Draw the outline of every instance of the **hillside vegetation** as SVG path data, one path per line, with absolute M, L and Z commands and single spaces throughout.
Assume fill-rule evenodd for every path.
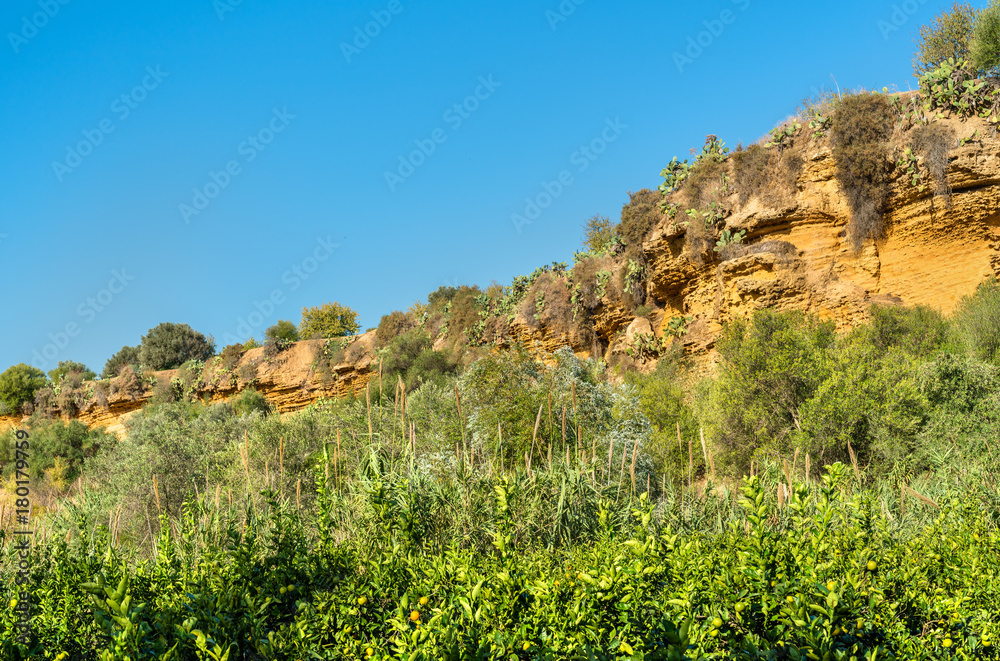
M 915 68 L 921 76 L 919 94 L 852 93 L 813 99 L 759 143 L 731 151 L 713 134 L 691 161 L 671 160 L 659 189 L 632 192 L 617 224 L 597 215 L 585 223 L 584 250 L 505 285 L 444 287 L 360 336 L 356 312 L 337 302 L 304 309 L 300 324 L 279 320 L 262 338 L 216 350 L 214 341 L 184 324 L 161 324 L 108 360 L 100 379 L 83 364 L 67 361 L 48 374 L 21 364 L 0 374 L 1 414 L 25 414 L 1 450 L 0 541 L 1 659 L 166 659 L 647 660 L 660 659 L 996 659 L 1000 623 L 1000 282 L 987 278 L 948 314 L 924 305 L 870 304 L 850 330 L 803 310 L 760 307 L 723 325 L 710 344 L 718 363 L 709 367 L 688 341 L 697 322 L 649 278 L 652 251 L 665 235 L 691 268 L 715 269 L 748 256 L 790 257 L 795 246 L 762 236 L 750 210 L 788 205 L 811 153 L 828 150 L 836 161 L 835 181 L 851 215 L 842 240 L 855 253 L 884 241 L 892 200 L 916 195 L 949 205 L 948 153 L 978 136 L 955 132 L 965 119 L 995 133 L 999 95 L 989 38 L 1000 24 L 1000 5 L 979 13 L 958 4 L 922 32 Z M 281 416 L 257 388 L 261 372 L 288 358 L 294 347 L 310 348 L 309 373 L 323 384 L 345 379 L 344 365 L 366 365 L 351 393 Z M 71 418 L 126 400 L 136 405 L 119 437 Z M 26 550 L 16 532 L 30 524 L 34 531 Z

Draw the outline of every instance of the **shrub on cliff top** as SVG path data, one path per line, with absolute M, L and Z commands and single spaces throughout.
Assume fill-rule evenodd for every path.
M 143 336 L 139 348 L 139 361 L 143 368 L 156 371 L 176 368 L 191 360 L 205 361 L 213 356 L 215 352 L 213 341 L 185 324 L 161 323 Z
M 265 338 L 268 340 L 280 340 L 286 342 L 294 342 L 300 339 L 299 333 L 297 327 L 292 321 L 286 320 L 280 320 L 265 330 Z
M 110 379 L 118 376 L 126 365 L 139 366 L 139 347 L 124 346 L 107 361 L 101 375 L 101 379 Z
M 969 59 L 969 50 L 978 11 L 969 4 L 955 2 L 951 9 L 942 12 L 936 16 L 932 22 L 921 27 L 913 62 L 914 74 L 917 78 L 935 69 L 950 58 L 957 59 Z
M 406 313 L 399 311 L 394 311 L 389 314 L 382 317 L 376 331 L 376 342 L 379 347 L 385 347 L 395 338 L 415 325 L 412 322 Z
M 584 239 L 581 245 L 588 251 L 595 252 L 599 252 L 604 250 L 610 242 L 614 234 L 614 225 L 609 218 L 595 214 L 584 223 Z
M 887 194 L 891 168 L 888 156 L 887 143 L 893 127 L 894 111 L 888 96 L 862 93 L 844 98 L 835 111 L 831 133 L 831 140 L 837 165 L 837 177 L 846 197 L 852 215 L 846 232 L 853 249 L 859 251 L 867 239 L 879 240 L 885 234 L 882 215 Z
M 10 410 L 20 410 L 23 404 L 33 401 L 37 390 L 45 386 L 47 382 L 46 375 L 40 370 L 24 363 L 10 367 L 0 375 L 0 401 L 4 402 Z
M 48 373 L 49 377 L 54 384 L 59 384 L 68 373 L 79 373 L 82 380 L 92 380 L 96 377 L 96 373 L 89 369 L 85 364 L 74 361 L 59 361 L 57 367 Z
M 341 337 L 355 334 L 359 330 L 358 313 L 352 309 L 337 302 L 334 302 L 315 307 L 303 307 L 300 328 L 300 337 L 307 339 Z
M 637 192 L 629 192 L 629 202 L 624 205 L 621 212 L 621 220 L 617 231 L 625 244 L 628 253 L 641 254 L 642 243 L 650 232 L 663 217 L 659 207 L 662 197 L 660 193 L 649 189 L 643 189 Z
M 978 13 L 969 44 L 969 56 L 978 74 L 995 76 L 1000 70 L 1000 2 L 993 0 L 989 6 Z

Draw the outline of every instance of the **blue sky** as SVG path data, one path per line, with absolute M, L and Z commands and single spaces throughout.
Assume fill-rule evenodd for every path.
M 107 358 L 161 322 L 187 323 L 223 344 L 262 332 L 281 317 L 298 322 L 301 308 L 335 300 L 359 310 L 363 328 L 376 326 L 382 314 L 405 307 L 443 285 L 504 283 L 551 261 L 569 261 L 579 245 L 584 221 L 597 213 L 617 220 L 628 191 L 658 186 L 660 168 L 715 133 L 730 146 L 754 141 L 820 89 L 856 87 L 915 86 L 911 66 L 914 33 L 951 3 L 932 0 L 894 2 L 848 0 L 832 5 L 734 0 L 689 3 L 532 0 L 508 3 L 396 0 L 368 2 L 184 0 L 162 3 L 7 0 L 0 11 L 0 183 L 0 275 L 8 293 L 0 327 L 0 369 L 24 361 L 49 370 L 60 360 L 80 360 L 99 372 Z M 546 205 L 528 225 L 511 219 L 526 213 L 527 199 Z

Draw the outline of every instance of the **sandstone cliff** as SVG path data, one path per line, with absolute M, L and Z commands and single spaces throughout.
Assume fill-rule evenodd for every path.
M 728 202 L 727 229 L 747 232 L 742 244 L 720 252 L 697 253 L 691 249 L 684 224 L 663 216 L 641 244 L 646 266 L 646 300 L 653 309 L 643 320 L 619 302 L 604 298 L 591 315 L 587 332 L 528 323 L 523 314 L 516 315 L 509 329 L 509 337 L 542 354 L 569 344 L 581 355 L 620 356 L 650 332 L 663 339 L 682 317 L 686 330 L 677 341 L 705 367 L 713 362 L 713 345 L 724 323 L 762 308 L 803 310 L 834 321 L 841 331 L 863 322 L 873 304 L 925 304 L 946 313 L 987 278 L 1000 275 L 1000 141 L 985 120 L 946 118 L 938 120 L 957 136 L 947 154 L 946 176 L 951 195 L 936 195 L 930 186 L 921 192 L 898 172 L 891 186 L 885 219 L 886 237 L 854 253 L 845 235 L 851 214 L 837 180 L 834 155 L 826 137 L 805 135 L 793 147 L 800 161 L 790 191 L 776 204 L 753 197 L 741 205 L 735 195 Z M 297 411 L 322 397 L 338 397 L 362 391 L 373 372 L 374 333 L 368 332 L 333 356 L 322 358 L 324 341 L 304 341 L 268 358 L 262 348 L 250 350 L 226 368 L 215 358 L 207 364 L 197 388 L 205 400 L 221 402 L 252 384 L 282 413 Z M 177 372 L 160 372 L 130 389 L 112 390 L 86 404 L 78 416 L 83 422 L 121 433 L 123 420 L 151 398 L 156 385 L 178 377 Z M 0 418 L 0 428 L 20 423 L 16 417 Z M 907 137 L 896 135 L 895 155 Z M 649 368 L 651 360 L 638 359 Z

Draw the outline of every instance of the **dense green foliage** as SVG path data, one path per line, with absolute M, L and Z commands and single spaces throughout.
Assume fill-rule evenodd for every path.
M 614 233 L 615 224 L 607 217 L 595 215 L 584 223 L 584 235 L 583 246 L 586 250 L 593 251 L 600 251 L 604 250 L 611 240 Z
M 37 391 L 46 385 L 47 381 L 45 373 L 38 369 L 23 363 L 8 368 L 0 376 L 0 400 L 12 413 L 20 411 L 23 404 L 34 401 L 36 391 Z
M 58 490 L 63 490 L 81 474 L 85 461 L 95 456 L 102 446 L 111 446 L 115 438 L 98 428 L 93 430 L 78 420 L 65 421 L 36 416 L 31 418 L 28 428 L 31 434 L 34 460 L 30 463 L 28 473 L 32 479 L 38 480 L 48 473 L 50 483 Z M 12 445 L 6 444 L 0 450 L 0 462 L 3 466 L 4 477 L 13 479 L 16 464 Z
M 101 379 L 108 379 L 116 377 L 120 374 L 122 369 L 127 366 L 138 367 L 140 363 L 139 352 L 139 347 L 124 346 L 110 358 L 106 362 L 101 375 Z
M 980 11 L 976 16 L 968 50 L 968 59 L 972 62 L 978 73 L 996 76 L 1000 71 L 1000 2 L 992 0 L 989 6 Z
M 950 58 L 959 59 L 968 59 L 970 43 L 976 23 L 978 11 L 969 4 L 955 2 L 950 10 L 946 10 L 934 18 L 932 22 L 921 27 L 913 62 L 915 76 L 919 77 L 935 69 Z
M 67 374 L 76 373 L 84 380 L 92 380 L 96 378 L 96 373 L 91 370 L 82 363 L 74 361 L 59 361 L 56 368 L 48 372 L 49 379 L 55 384 L 59 384 Z
M 413 328 L 393 338 L 388 344 L 382 366 L 384 383 L 394 390 L 399 379 L 403 382 L 408 392 L 412 392 L 427 382 L 443 384 L 447 376 L 457 373 L 458 365 L 444 352 L 433 349 L 430 335 L 423 328 Z
M 19 648 L 11 635 L 16 610 L 0 616 L 3 658 L 41 658 L 63 653 L 78 659 L 122 658 L 403 659 L 676 659 L 884 658 L 889 659 L 993 658 L 1000 625 L 995 607 L 1000 579 L 999 491 L 982 479 L 989 474 L 951 475 L 936 485 L 917 485 L 924 493 L 833 464 L 818 482 L 773 470 L 718 493 L 617 497 L 615 484 L 591 479 L 571 464 L 495 477 L 468 468 L 434 478 L 373 453 L 348 483 L 336 479 L 330 454 L 316 465 L 315 501 L 307 507 L 269 491 L 261 504 L 244 508 L 206 494 L 187 505 L 173 527 L 163 514 L 151 556 L 145 560 L 115 542 L 117 523 L 96 525 L 81 511 L 67 518 L 69 537 L 55 536 L 31 553 L 29 585 L 36 631 L 27 648 Z M 552 528 L 573 537 L 534 534 L 529 525 L 547 513 Z M 17 553 L 7 544 L 1 571 L 9 578 Z M 341 538 L 344 522 L 361 521 L 363 531 Z M 12 577 L 0 586 L 0 599 L 14 597 Z M 474 507 L 475 519 L 459 513 Z
M 151 329 L 142 338 L 139 346 L 138 359 L 144 369 L 155 370 L 175 369 L 187 362 L 193 360 L 206 361 L 215 354 L 214 342 L 186 324 L 177 324 L 164 322 Z
M 265 336 L 267 340 L 278 340 L 286 342 L 294 342 L 300 339 L 299 331 L 294 322 L 287 320 L 280 320 L 265 330 Z
M 360 329 L 357 312 L 346 306 L 333 302 L 318 306 L 303 308 L 299 328 L 300 337 L 304 339 L 321 338 L 335 338 L 354 334 Z

